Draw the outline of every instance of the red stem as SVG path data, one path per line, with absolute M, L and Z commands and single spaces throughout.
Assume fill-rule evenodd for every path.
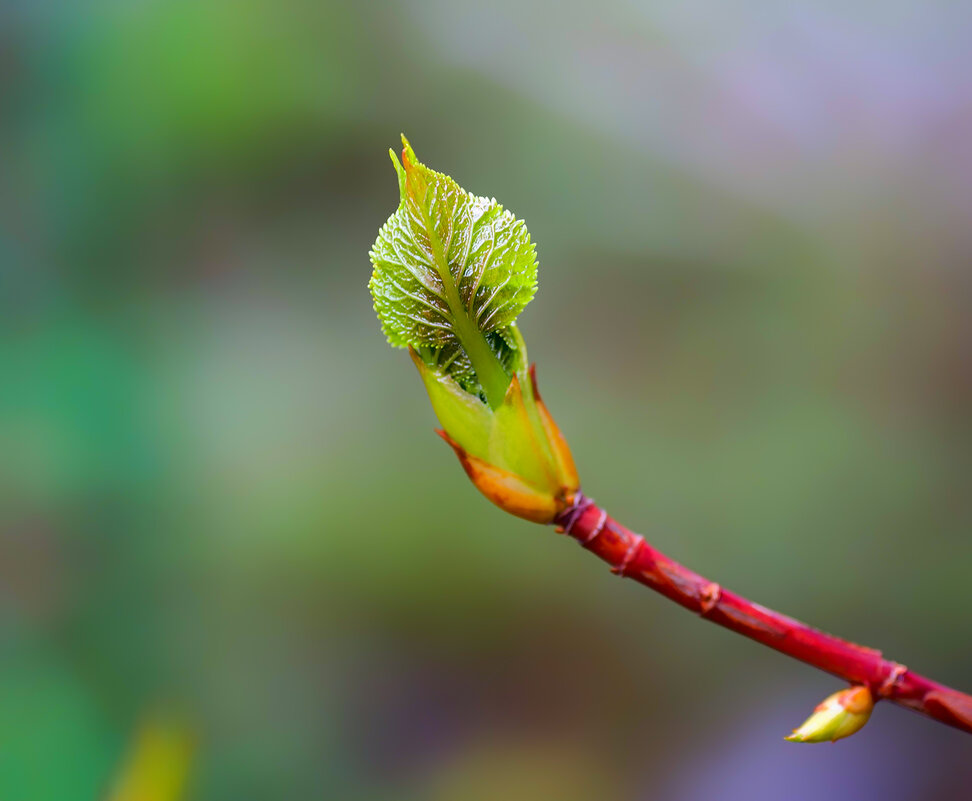
M 794 619 L 754 603 L 691 571 L 652 548 L 642 537 L 618 523 L 602 509 L 578 492 L 571 506 L 557 517 L 556 524 L 584 547 L 612 566 L 613 572 L 640 582 L 704 618 L 852 683 L 869 686 L 876 699 L 884 698 L 972 734 L 972 697 L 923 677 L 895 662 L 883 658 L 880 651 L 858 645 L 812 628 Z

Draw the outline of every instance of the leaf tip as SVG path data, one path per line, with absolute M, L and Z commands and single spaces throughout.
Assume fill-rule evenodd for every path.
M 406 167 L 415 165 L 417 161 L 414 151 L 408 139 L 404 133 L 400 134 L 403 147 L 402 154 L 402 159 Z
M 405 193 L 405 186 L 406 176 L 403 168 L 394 149 L 389 148 L 389 154 L 398 178 L 401 197 L 404 199 Z

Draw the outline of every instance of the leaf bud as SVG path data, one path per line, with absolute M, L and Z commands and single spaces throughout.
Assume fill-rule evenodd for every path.
M 875 702 L 870 689 L 863 685 L 857 685 L 830 695 L 816 707 L 812 715 L 785 740 L 792 742 L 832 742 L 849 736 L 860 730 L 869 720 Z

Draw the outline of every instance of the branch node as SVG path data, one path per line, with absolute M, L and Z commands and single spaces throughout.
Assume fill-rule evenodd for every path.
M 699 614 L 703 617 L 713 610 L 721 599 L 722 589 L 718 583 L 711 582 L 701 589 L 700 598 L 701 609 Z
M 877 694 L 882 698 L 890 698 L 902 676 L 908 672 L 908 668 L 904 665 L 894 662 L 891 671 L 877 690 Z
M 602 531 L 606 523 L 608 516 L 607 512 L 602 509 L 601 514 L 594 528 L 582 543 L 583 546 L 590 544 Z
M 565 510 L 559 514 L 555 521 L 557 524 L 557 532 L 562 534 L 571 535 L 573 527 L 588 507 L 592 506 L 595 503 L 579 490 L 575 494 L 570 506 Z
M 620 565 L 612 568 L 611 571 L 622 578 L 626 577 L 628 568 L 635 559 L 639 551 L 645 544 L 645 539 L 640 535 L 635 534 L 630 544 Z

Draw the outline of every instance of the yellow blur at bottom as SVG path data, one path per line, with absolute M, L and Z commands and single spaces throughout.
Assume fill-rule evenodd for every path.
M 193 753 L 193 741 L 186 727 L 173 720 L 161 717 L 153 717 L 145 720 L 139 728 L 125 760 L 107 797 L 107 801 L 178 801 L 183 798 Z

